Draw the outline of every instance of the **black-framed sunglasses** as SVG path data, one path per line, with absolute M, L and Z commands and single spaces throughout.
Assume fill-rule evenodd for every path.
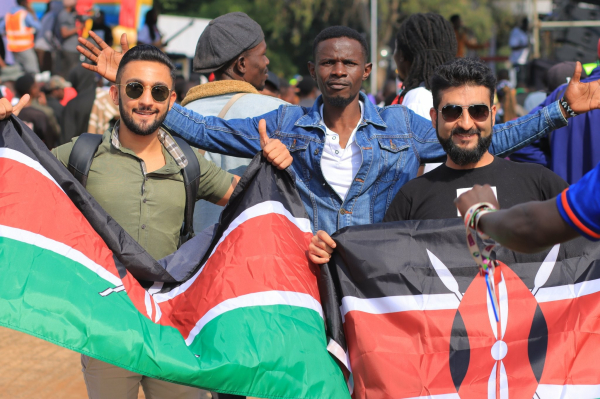
M 479 122 L 483 122 L 487 120 L 490 114 L 490 107 L 484 104 L 479 104 L 466 106 L 454 105 L 449 104 L 445 106 L 437 112 L 441 112 L 443 119 L 447 122 L 454 122 L 460 118 L 463 112 L 463 109 L 467 109 L 470 116 L 473 120 Z
M 128 97 L 134 100 L 140 98 L 144 91 L 146 86 L 143 85 L 139 82 L 132 82 L 125 84 L 114 84 L 117 86 L 125 86 L 125 92 Z M 167 86 L 163 85 L 155 85 L 150 88 L 152 97 L 155 101 L 160 102 L 166 101 L 169 97 L 171 90 Z

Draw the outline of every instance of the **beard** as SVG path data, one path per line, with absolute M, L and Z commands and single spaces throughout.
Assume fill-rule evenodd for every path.
M 145 124 L 136 123 L 132 116 L 125 111 L 121 101 L 119 101 L 119 109 L 122 121 L 129 130 L 135 134 L 142 136 L 147 136 L 155 132 L 160 126 L 166 118 L 168 109 L 164 111 L 161 115 L 159 112 L 153 122 L 149 122 Z M 138 110 L 142 111 L 146 109 L 140 108 L 136 108 L 131 111 Z
M 444 150 L 452 161 L 459 166 L 463 166 L 476 163 L 479 161 L 488 150 L 492 140 L 492 133 L 485 137 L 481 137 L 481 132 L 478 128 L 473 128 L 468 131 L 456 126 L 451 132 L 449 139 L 443 139 L 435 129 L 437 137 Z M 472 149 L 465 149 L 456 145 L 452 139 L 455 134 L 478 134 L 478 139 L 476 147 Z
M 358 95 L 358 91 L 357 93 L 348 97 L 334 96 L 336 97 L 327 97 L 323 99 L 326 101 L 332 106 L 336 107 L 343 108 L 351 104 Z

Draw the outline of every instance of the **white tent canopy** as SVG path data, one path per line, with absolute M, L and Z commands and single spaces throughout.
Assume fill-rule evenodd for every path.
M 195 53 L 197 43 L 200 36 L 205 28 L 211 20 L 210 19 L 163 15 L 160 15 L 158 19 L 158 28 L 162 35 L 163 40 L 167 40 L 173 35 L 185 27 L 192 22 L 192 24 L 179 35 L 169 42 L 164 51 L 168 53 L 184 54 L 187 58 L 193 58 Z

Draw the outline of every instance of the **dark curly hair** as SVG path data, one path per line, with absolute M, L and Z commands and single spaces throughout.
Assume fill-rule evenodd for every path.
M 404 58 L 411 63 L 411 68 L 404 82 L 404 93 L 420 86 L 423 81 L 426 88 L 430 90 L 430 79 L 437 67 L 455 58 L 457 50 L 457 43 L 453 27 L 450 23 L 439 14 L 431 13 L 418 13 L 412 15 L 403 22 L 396 36 L 396 46 L 401 51 Z
M 169 68 L 172 81 L 172 88 L 174 87 L 176 75 L 176 67 L 168 56 L 156 47 L 148 44 L 140 44 L 133 47 L 125 53 L 121 60 L 117 71 L 116 82 L 120 83 L 124 68 L 129 62 L 136 61 L 151 61 L 161 63 Z
M 490 104 L 493 104 L 496 83 L 496 79 L 491 69 L 485 64 L 479 60 L 468 58 L 457 58 L 452 61 L 437 68 L 430 81 L 434 108 L 438 109 L 441 99 L 441 91 L 453 87 L 458 87 L 466 85 L 477 86 L 484 86 L 490 90 Z

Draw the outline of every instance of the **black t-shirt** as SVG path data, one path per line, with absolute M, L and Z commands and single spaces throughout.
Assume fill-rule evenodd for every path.
M 462 193 L 470 189 L 476 184 L 482 185 L 489 184 L 494 189 L 501 208 L 508 208 L 514 205 L 531 201 L 541 201 L 553 198 L 569 186 L 563 179 L 543 166 L 535 164 L 518 163 L 495 157 L 493 162 L 486 166 L 474 169 L 462 170 L 451 169 L 444 164 L 425 174 L 408 182 L 402 187 L 393 200 L 384 218 L 384 222 L 404 220 L 443 219 L 459 217 L 457 209 L 453 201 Z

